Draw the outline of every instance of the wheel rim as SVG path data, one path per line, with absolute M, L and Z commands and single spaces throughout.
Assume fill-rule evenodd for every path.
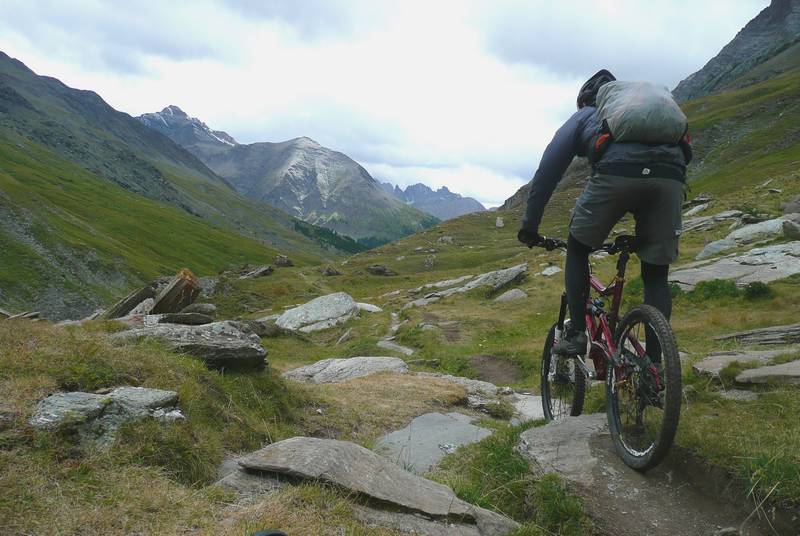
M 549 374 L 549 368 L 542 371 L 542 375 L 547 375 L 548 397 L 548 405 L 552 420 L 558 420 L 570 416 L 572 412 L 572 408 L 577 389 L 576 382 L 576 369 L 574 359 L 569 358 L 565 358 L 551 354 L 550 360 L 557 358 L 556 374 L 551 381 Z
M 610 372 L 611 402 L 613 406 L 617 434 L 622 447 L 634 457 L 644 457 L 649 455 L 658 443 L 664 419 L 664 402 L 666 394 L 666 386 L 661 368 L 650 358 L 655 357 L 655 362 L 660 362 L 661 356 L 649 356 L 645 350 L 646 346 L 644 342 L 637 344 L 647 338 L 653 347 L 662 348 L 655 331 L 640 320 L 629 327 L 620 341 L 620 357 L 621 363 L 613 367 Z M 650 330 L 649 336 L 645 335 Z

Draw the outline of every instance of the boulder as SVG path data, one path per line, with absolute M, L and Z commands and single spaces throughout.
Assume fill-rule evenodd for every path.
M 738 374 L 735 379 L 737 383 L 746 384 L 781 384 L 800 385 L 800 359 L 795 361 L 745 370 Z
M 440 237 L 437 240 L 438 243 L 447 244 L 453 244 L 454 242 L 453 236 L 445 235 Z
M 156 294 L 154 287 L 149 285 L 132 292 L 127 296 L 112 306 L 104 315 L 106 319 L 117 319 L 128 315 L 143 302 L 146 300 L 155 298 Z
M 377 440 L 373 449 L 377 453 L 403 468 L 417 474 L 427 473 L 440 461 L 459 446 L 477 442 L 491 435 L 492 431 L 472 424 L 475 418 L 459 413 L 429 413 L 415 418 L 404 428 L 383 436 Z
M 341 271 L 340 273 L 336 268 L 329 266 L 327 266 L 319 271 L 324 276 L 328 277 L 341 275 Z
M 787 220 L 782 222 L 782 230 L 784 237 L 790 240 L 800 240 L 800 225 L 794 221 Z
M 397 275 L 397 273 L 384 265 L 378 264 L 374 264 L 376 265 L 371 265 L 366 268 L 367 272 L 373 275 L 382 276 L 393 276 Z
M 151 311 L 152 314 L 159 314 L 177 312 L 183 309 L 194 302 L 201 290 L 199 281 L 195 275 L 187 269 L 182 269 L 159 293 L 155 299 L 155 303 Z
M 217 308 L 214 304 L 207 303 L 195 303 L 186 307 L 179 312 L 184 313 L 198 313 L 212 317 L 216 316 Z
M 117 388 L 107 394 L 102 394 L 79 392 L 57 393 L 40 401 L 34 414 L 29 420 L 29 424 L 35 428 L 50 430 L 69 426 L 77 431 L 82 441 L 106 447 L 113 443 L 119 428 L 124 423 L 156 416 L 156 411 L 165 414 L 175 412 L 179 394 L 173 391 L 126 386 Z
M 730 233 L 726 238 L 737 243 L 743 244 L 759 240 L 771 239 L 782 235 L 783 231 L 783 223 L 794 215 L 786 215 L 781 217 L 760 222 L 744 226 Z
M 296 437 L 275 443 L 242 458 L 238 463 L 247 470 L 271 474 L 287 475 L 295 478 L 332 484 L 353 492 L 372 501 L 375 507 L 391 506 L 389 510 L 419 514 L 444 523 L 459 523 L 472 526 L 482 535 L 504 535 L 518 528 L 518 524 L 501 515 L 467 503 L 459 499 L 449 487 L 430 481 L 406 471 L 371 451 L 353 443 L 335 440 L 304 437 Z
M 794 350 L 792 347 L 785 349 L 779 349 L 762 351 L 752 350 L 734 351 L 718 352 L 710 354 L 702 360 L 693 365 L 693 370 L 698 374 L 718 377 L 721 370 L 735 362 L 743 363 L 754 362 L 758 362 L 764 364 L 768 363 L 777 356 L 788 352 Z
M 505 226 L 504 219 L 501 217 L 497 217 L 495 223 L 496 228 L 504 228 Z
M 670 281 L 676 283 L 684 290 L 690 290 L 700 282 L 716 279 L 723 279 L 732 280 L 739 286 L 744 286 L 752 282 L 762 282 L 766 283 L 784 278 L 800 273 L 800 241 L 786 243 L 767 246 L 753 249 L 743 254 L 724 257 L 720 259 L 696 263 L 686 266 L 677 268 L 669 276 Z
M 796 324 L 768 327 L 733 333 L 714 337 L 714 340 L 733 340 L 741 344 L 772 345 L 779 345 L 795 343 L 800 343 L 800 323 Z M 780 351 L 785 353 L 785 350 Z
M 465 275 L 460 277 L 452 279 L 439 281 L 438 282 L 426 284 L 416 288 L 409 291 L 409 293 L 414 294 L 418 293 L 424 290 L 435 289 L 443 289 L 447 288 L 452 287 L 475 277 L 474 275 Z
M 265 265 L 253 269 L 248 271 L 239 277 L 239 279 L 253 279 L 262 277 L 267 276 L 273 273 L 275 271 L 271 265 Z
M 386 372 L 404 374 L 408 372 L 408 366 L 402 359 L 391 357 L 354 357 L 350 358 L 342 358 L 324 359 L 313 364 L 297 368 L 283 373 L 283 378 L 300 382 L 317 383 L 340 383 L 352 379 L 377 373 Z
M 278 254 L 274 258 L 274 264 L 279 267 L 289 267 L 293 266 L 293 263 L 287 256 Z
M 520 289 L 515 288 L 507 291 L 498 296 L 493 300 L 496 302 L 509 302 L 527 298 L 528 296 L 525 292 Z
M 797 195 L 792 198 L 786 202 L 779 204 L 784 214 L 800 213 L 800 195 Z
M 367 304 L 358 304 L 347 293 L 340 292 L 316 298 L 302 305 L 290 309 L 279 316 L 275 322 L 278 326 L 284 329 L 306 333 L 329 328 L 344 322 L 358 314 L 361 309 L 367 310 Z
M 737 243 L 733 240 L 727 239 L 723 239 L 709 242 L 695 257 L 696 260 L 701 260 L 717 256 L 722 252 L 737 247 Z
M 261 345 L 260 339 L 257 335 L 243 331 L 241 323 L 231 321 L 223 321 L 197 326 L 189 326 L 174 324 L 160 324 L 138 328 L 114 334 L 112 337 L 121 340 L 155 338 L 163 340 L 173 347 L 176 351 L 186 353 L 202 359 L 210 368 L 231 369 L 263 369 L 266 365 L 266 351 Z
M 161 315 L 158 315 L 157 323 L 166 324 L 199 325 L 209 324 L 214 322 L 214 318 L 201 313 L 185 312 L 178 313 L 169 313 Z

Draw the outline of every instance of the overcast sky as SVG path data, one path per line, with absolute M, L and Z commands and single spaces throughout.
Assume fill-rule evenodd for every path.
M 703 65 L 770 1 L 766 0 L 661 0 L 619 1 L 449 0 L 404 1 L 318 0 L 68 1 L 5 0 L 0 25 L 0 49 L 42 74 L 54 76 L 73 87 L 95 90 L 114 108 L 136 116 L 174 104 L 241 142 L 278 141 L 305 135 L 358 160 L 377 179 L 404 185 L 421 182 L 475 197 L 489 206 L 499 204 L 532 176 L 542 152 L 557 127 L 574 111 L 577 88 L 599 68 L 609 68 L 620 79 L 650 80 L 670 87 Z

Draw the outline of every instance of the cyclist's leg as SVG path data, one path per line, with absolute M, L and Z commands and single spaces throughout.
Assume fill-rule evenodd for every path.
M 591 248 L 583 244 L 571 234 L 568 236 L 567 257 L 565 268 L 565 282 L 570 315 L 570 321 L 573 331 L 582 332 L 586 330 L 585 314 L 585 306 L 588 295 L 589 266 L 588 261 Z
M 657 309 L 669 320 L 671 315 L 672 305 L 672 299 L 668 282 L 668 277 L 669 265 L 656 265 L 641 261 L 641 273 L 644 286 L 644 304 L 653 306 Z M 655 334 L 649 327 L 645 329 L 647 351 L 652 360 L 656 362 L 661 362 L 661 347 Z

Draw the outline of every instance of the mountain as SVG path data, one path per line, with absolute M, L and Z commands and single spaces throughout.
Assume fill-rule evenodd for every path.
M 380 184 L 386 191 L 407 204 L 417 209 L 437 217 L 441 220 L 451 219 L 462 215 L 487 210 L 484 206 L 475 199 L 452 192 L 446 187 L 442 187 L 435 191 L 423 184 L 419 183 L 408 186 L 404 189 L 386 182 Z
M 771 4 L 750 21 L 725 47 L 700 70 L 679 83 L 673 93 L 680 102 L 718 92 L 725 89 L 736 89 L 773 77 L 792 68 L 800 57 L 800 0 L 772 0 Z
M 378 245 L 421 230 L 437 223 L 437 219 L 406 205 L 383 190 L 364 168 L 345 154 L 331 150 L 306 137 L 275 143 L 266 142 L 239 144 L 226 133 L 212 130 L 200 120 L 190 117 L 176 106 L 168 106 L 161 111 L 142 115 L 138 118 L 142 123 L 166 135 L 196 156 L 212 170 L 228 181 L 244 196 L 267 203 L 305 221 L 351 237 L 368 246 Z
M 360 249 L 353 241 L 307 224 L 269 206 L 242 197 L 229 184 L 182 147 L 128 115 L 114 110 L 94 92 L 70 88 L 56 79 L 37 75 L 22 63 L 0 52 L 0 307 L 12 309 L 40 309 L 54 319 L 86 314 L 146 280 L 188 266 L 200 275 L 209 275 L 236 263 L 269 262 L 277 252 L 290 254 L 299 262 L 312 262 L 336 253 L 334 247 Z

